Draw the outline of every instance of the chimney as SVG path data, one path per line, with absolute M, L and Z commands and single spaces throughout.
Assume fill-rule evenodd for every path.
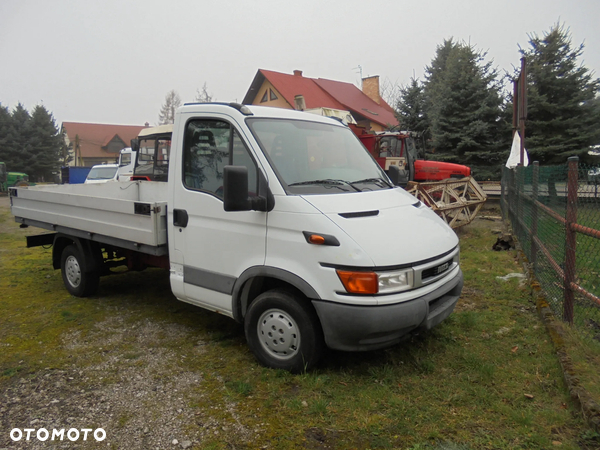
M 306 105 L 304 97 L 301 95 L 295 95 L 294 99 L 295 103 L 295 109 L 300 111 L 304 111 L 306 109 Z
M 301 77 L 303 76 L 303 72 L 300 70 L 294 70 L 293 72 L 294 76 L 298 76 Z
M 378 104 L 380 104 L 381 100 L 379 88 L 379 76 L 371 76 L 373 77 L 362 78 L 362 92 Z

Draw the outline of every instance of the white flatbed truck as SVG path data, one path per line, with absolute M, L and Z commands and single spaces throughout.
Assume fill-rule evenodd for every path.
M 171 289 L 177 299 L 227 315 L 243 324 L 250 348 L 262 365 L 298 372 L 316 365 L 325 346 L 338 350 L 361 351 L 390 347 L 414 329 L 430 329 L 450 315 L 459 298 L 463 284 L 457 236 L 437 215 L 389 179 L 346 125 L 333 119 L 290 110 L 232 104 L 187 104 L 178 110 L 173 130 L 168 182 L 140 181 L 94 185 L 52 185 L 11 188 L 11 211 L 20 224 L 48 229 L 51 233 L 28 237 L 28 246 L 53 245 L 53 267 L 61 270 L 66 289 L 75 296 L 90 296 L 98 289 L 100 277 L 116 264 L 139 270 L 151 266 L 169 269 Z

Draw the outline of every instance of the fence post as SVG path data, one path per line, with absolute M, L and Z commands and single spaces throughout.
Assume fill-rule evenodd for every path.
M 515 169 L 510 169 L 509 172 L 508 198 L 508 215 L 510 223 L 512 224 L 514 230 L 514 208 L 513 208 L 515 196 Z
M 533 162 L 532 185 L 532 219 L 531 228 L 530 259 L 533 268 L 533 272 L 537 277 L 537 246 L 535 240 L 537 236 L 538 222 L 538 209 L 537 204 L 539 192 L 539 164 L 538 160 Z
M 501 207 L 502 215 L 505 220 L 508 217 L 506 213 L 506 206 L 505 204 L 507 200 L 505 196 L 506 195 L 506 191 L 505 186 L 507 182 L 507 178 L 506 180 L 507 174 L 506 169 L 503 165 L 502 169 L 501 178 L 501 190 L 500 203 Z
M 577 205 L 578 183 L 578 157 L 569 157 L 568 162 L 567 203 L 566 219 L 565 230 L 566 234 L 565 255 L 565 266 L 563 320 L 573 325 L 574 301 L 574 294 L 570 284 L 575 282 L 576 266 L 576 232 L 571 225 L 577 223 Z
M 516 191 L 517 195 L 516 214 L 516 233 L 518 238 L 521 242 L 525 242 L 525 233 L 522 220 L 523 220 L 523 204 L 524 188 L 525 168 L 523 165 L 519 164 L 516 169 L 517 179 L 516 183 L 517 187 Z

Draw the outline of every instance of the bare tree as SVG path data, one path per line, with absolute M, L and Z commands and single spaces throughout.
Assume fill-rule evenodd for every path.
M 213 95 L 208 93 L 206 81 L 203 85 L 202 89 L 197 89 L 197 91 L 195 101 L 199 103 L 209 103 L 213 101 Z
M 383 100 L 395 110 L 397 110 L 398 101 L 400 100 L 401 96 L 401 88 L 397 81 L 393 82 L 386 76 L 380 84 L 380 95 Z
M 161 108 L 159 115 L 159 122 L 161 125 L 174 123 L 175 110 L 181 105 L 181 99 L 179 95 L 174 89 L 168 92 L 165 98 L 165 101 Z

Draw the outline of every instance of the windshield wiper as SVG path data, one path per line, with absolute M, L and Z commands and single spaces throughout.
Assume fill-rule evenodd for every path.
M 345 191 L 347 191 L 340 186 L 349 186 L 353 189 L 360 192 L 360 189 L 354 186 L 349 182 L 344 180 L 328 179 L 323 179 L 319 180 L 314 180 L 298 182 L 292 183 L 287 186 L 315 185 L 321 185 L 335 187 L 339 188 Z
M 392 187 L 387 181 L 381 178 L 368 178 L 360 180 L 354 181 L 348 184 L 352 185 L 360 183 L 373 183 L 381 185 L 382 184 L 387 187 Z

